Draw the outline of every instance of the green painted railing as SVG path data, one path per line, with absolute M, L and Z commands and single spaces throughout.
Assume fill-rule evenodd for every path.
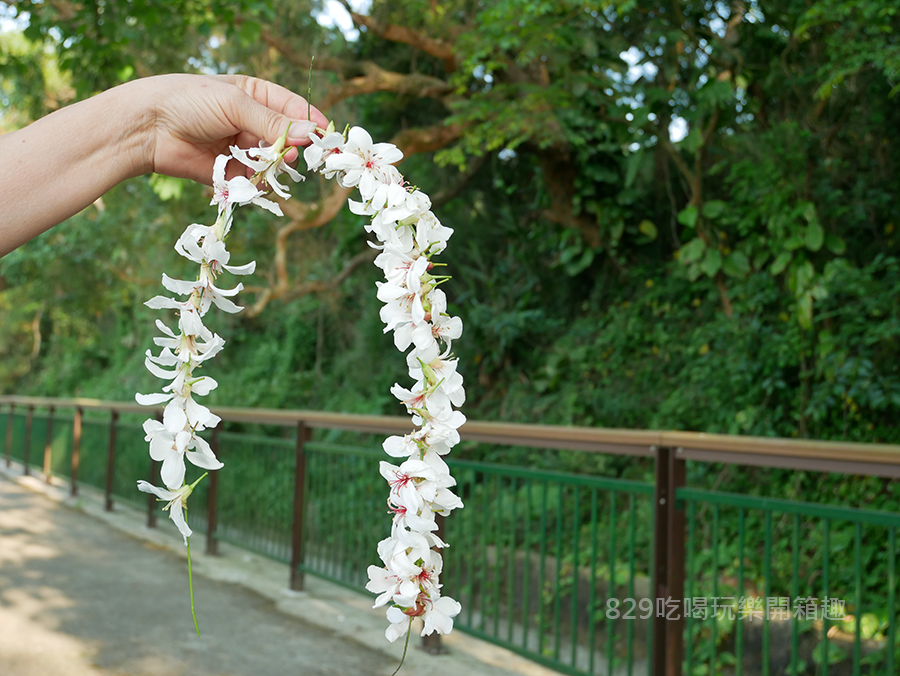
M 441 523 L 441 534 L 451 545 L 444 553 L 443 591 L 464 604 L 456 627 L 570 675 L 733 675 L 897 674 L 896 554 L 900 513 L 738 495 L 685 486 L 686 464 L 713 461 L 892 476 L 900 476 L 900 448 L 676 433 L 466 423 L 462 437 L 476 442 L 655 457 L 656 480 L 643 482 L 449 459 L 465 507 Z M 291 585 L 300 588 L 307 573 L 360 591 L 369 565 L 378 564 L 375 543 L 388 535 L 390 524 L 378 462 L 386 458 L 378 446 L 385 433 L 402 433 L 408 423 L 401 419 L 308 412 L 227 409 L 225 421 L 296 428 L 284 436 L 218 431 L 210 438 L 228 471 L 212 473 L 191 498 L 190 526 L 207 537 L 207 552 L 215 553 L 218 542 L 228 542 L 291 565 Z M 73 494 L 83 485 L 105 492 L 109 509 L 116 500 L 148 507 L 148 524 L 154 526 L 159 507 L 134 490 L 137 479 L 154 479 L 135 404 L 0 397 L 0 437 L 8 461 L 27 462 L 27 471 L 70 480 Z

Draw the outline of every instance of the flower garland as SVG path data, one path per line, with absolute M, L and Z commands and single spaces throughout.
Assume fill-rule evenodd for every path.
M 422 635 L 450 633 L 461 604 L 440 594 L 441 549 L 448 545 L 437 536 L 436 518 L 464 505 L 449 489 L 456 484 L 443 458 L 460 439 L 458 429 L 466 420 L 458 409 L 465 401 L 463 381 L 451 352 L 452 341 L 462 334 L 462 320 L 447 315 L 447 298 L 439 286 L 450 277 L 434 274 L 434 257 L 443 251 L 452 232 L 434 216 L 428 196 L 406 182 L 394 165 L 403 155 L 393 144 L 375 143 L 364 129 L 355 126 L 343 135 L 330 127 L 312 134 L 303 155 L 309 169 L 335 179 L 343 188 L 357 187 L 363 201 L 349 201 L 352 213 L 373 217 L 365 229 L 377 237 L 375 264 L 384 272 L 386 281 L 378 283 L 377 298 L 385 304 L 379 313 L 400 352 L 406 352 L 412 390 L 396 384 L 390 390 L 405 407 L 417 429 L 407 436 L 390 436 L 382 445 L 388 455 L 404 459 L 398 466 L 382 461 L 379 470 L 391 488 L 387 503 L 393 518 L 391 535 L 377 545 L 384 567 L 369 566 L 367 590 L 378 594 L 374 607 L 388 605 L 386 638 L 393 642 L 408 632 L 415 616 L 423 619 Z M 190 225 L 174 245 L 178 253 L 201 266 L 197 281 L 175 280 L 163 274 L 162 286 L 186 300 L 158 296 L 145 303 L 152 308 L 178 311 L 178 335 L 161 321 L 155 322 L 164 336 L 153 340 L 163 350 L 155 357 L 148 349 L 144 364 L 152 374 L 171 381 L 158 393 L 135 396 L 144 405 L 166 404 L 162 421 L 148 419 L 143 426 L 153 459 L 162 462 L 161 477 L 164 488 L 140 481 L 137 488 L 169 502 L 166 507 L 188 546 L 191 532 L 184 514 L 187 499 L 199 481 L 185 484 L 185 460 L 208 471 L 223 467 L 199 432 L 215 427 L 221 419 L 193 398 L 208 394 L 218 383 L 208 376 L 195 376 L 193 371 L 222 350 L 225 340 L 209 331 L 201 321 L 212 305 L 232 314 L 242 310 L 230 300 L 244 285 L 224 290 L 214 284 L 223 271 L 239 275 L 254 273 L 255 263 L 232 267 L 225 244 L 236 206 L 254 204 L 282 216 L 279 205 L 265 198 L 269 190 L 286 199 L 290 194 L 276 179 L 285 172 L 296 182 L 304 178 L 284 162 L 288 148 L 283 136 L 276 145 L 245 150 L 235 147 L 216 159 L 213 177 L 214 196 L 211 204 L 219 208 L 214 225 Z M 232 158 L 253 169 L 253 176 L 225 180 L 225 166 Z

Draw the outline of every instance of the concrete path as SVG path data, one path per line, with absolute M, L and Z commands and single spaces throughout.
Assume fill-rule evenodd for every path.
M 389 644 L 383 637 L 385 621 L 380 612 L 371 611 L 371 599 L 317 580 L 309 580 L 309 592 L 297 593 L 286 590 L 287 567 L 228 547 L 221 558 L 194 554 L 194 587 L 202 638 L 196 637 L 190 614 L 186 567 L 181 540 L 163 517 L 160 529 L 145 529 L 139 513 L 119 507 L 111 516 L 99 510 L 99 501 L 86 497 L 72 504 L 61 488 L 47 487 L 37 479 L 16 477 L 0 472 L 0 676 L 351 676 L 356 675 L 389 676 L 397 666 L 402 646 Z M 444 640 L 451 654 L 435 657 L 412 649 L 400 676 L 479 676 L 547 676 L 554 673 L 513 654 L 456 632 Z M 195 547 L 201 549 L 202 537 L 197 537 Z

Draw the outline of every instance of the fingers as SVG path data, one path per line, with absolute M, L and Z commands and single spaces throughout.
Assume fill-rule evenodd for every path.
M 263 139 L 269 143 L 273 143 L 284 134 L 285 129 L 290 125 L 287 138 L 289 145 L 308 145 L 310 132 L 318 126 L 323 128 L 327 126 L 329 120 L 317 109 L 309 105 L 307 101 L 284 87 L 256 78 L 237 75 L 218 76 L 241 89 L 248 96 L 236 98 L 234 112 L 237 116 L 233 121 L 245 132 Z

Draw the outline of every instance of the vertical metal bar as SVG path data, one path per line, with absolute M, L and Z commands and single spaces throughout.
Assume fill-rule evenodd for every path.
M 157 517 L 155 509 L 156 497 L 152 494 L 147 494 L 147 528 L 155 528 L 157 525 Z M 151 457 L 149 471 L 149 484 L 154 485 L 158 484 L 160 473 L 160 463 Z
M 799 515 L 793 515 L 792 534 L 792 547 L 793 551 L 791 593 L 791 598 L 796 599 L 799 595 L 799 589 L 800 527 Z M 792 676 L 798 676 L 798 661 L 799 645 L 798 618 L 796 614 L 792 613 L 791 618 L 791 658 L 790 665 Z
M 532 585 L 531 574 L 531 556 L 532 542 L 531 538 L 532 490 L 532 482 L 529 478 L 525 483 L 526 501 L 526 507 L 525 511 L 527 520 L 524 530 L 525 542 L 525 554 L 523 578 L 524 582 L 523 607 L 523 630 L 522 647 L 528 649 L 528 637 L 531 618 L 531 589 Z
M 739 508 L 738 521 L 738 585 L 737 592 L 738 601 L 743 596 L 744 584 L 744 547 L 745 525 L 745 512 L 743 507 Z M 742 676 L 743 662 L 743 623 L 738 615 L 736 622 L 736 647 L 735 651 L 736 657 L 735 676 Z
M 108 449 L 107 468 L 105 492 L 105 511 L 113 511 L 113 499 L 112 495 L 113 491 L 115 466 L 117 424 L 119 415 L 117 410 L 112 410 L 111 415 Z
M 563 528 L 562 528 L 564 504 L 564 486 L 559 483 L 558 488 L 557 522 L 556 535 L 556 573 L 554 603 L 554 659 L 558 661 L 560 657 L 561 639 L 561 580 L 563 545 Z
M 696 504 L 692 499 L 688 504 L 688 530 L 687 597 L 692 598 L 694 589 L 694 579 L 696 574 L 695 561 L 695 535 L 696 513 Z M 693 616 L 689 614 L 686 620 L 688 638 L 686 650 L 686 659 L 685 674 L 692 674 L 693 651 Z
M 290 589 L 299 591 L 303 589 L 304 583 L 304 575 L 300 567 L 303 561 L 302 556 L 304 506 L 306 475 L 306 458 L 304 450 L 305 442 L 310 438 L 310 431 L 302 421 L 298 421 L 296 431 L 294 494 L 291 554 Z
M 718 542 L 719 530 L 719 505 L 714 503 L 713 508 L 712 547 L 712 555 L 713 559 L 712 564 L 713 598 L 718 600 L 719 596 L 718 592 L 719 570 L 719 546 Z M 717 632 L 717 623 L 715 613 L 712 617 L 710 640 L 710 674 L 717 674 L 716 664 Z
M 772 535 L 772 511 L 768 509 L 765 514 L 764 549 L 764 592 L 765 596 L 763 620 L 762 655 L 762 672 L 763 676 L 769 676 L 771 664 L 770 655 L 770 633 L 768 599 L 771 594 L 771 557 Z
M 591 493 L 591 551 L 589 587 L 589 593 L 588 656 L 589 663 L 588 674 L 594 675 L 595 649 L 595 628 L 597 623 L 596 614 L 596 587 L 597 565 L 597 529 L 598 503 L 597 488 L 592 488 Z
M 539 585 L 537 597 L 538 603 L 538 616 L 537 620 L 538 642 L 538 653 L 543 654 L 544 641 L 543 628 L 543 606 L 544 608 L 543 596 L 545 573 L 546 549 L 546 523 L 548 483 L 544 478 L 542 485 L 540 519 L 540 547 L 539 570 Z
M 493 575 L 495 590 L 493 636 L 495 638 L 499 638 L 500 600 L 501 594 L 502 582 L 501 578 L 502 574 L 502 547 L 503 535 L 502 531 L 503 499 L 503 483 L 501 475 L 495 475 L 496 481 L 495 506 L 495 522 L 496 526 L 495 533 L 495 562 Z
M 669 497 L 669 482 L 668 478 L 670 447 L 652 447 L 656 454 L 655 471 L 655 487 L 654 532 L 653 549 L 654 553 L 653 570 L 653 600 L 651 659 L 651 675 L 656 676 L 666 676 L 666 626 L 665 613 L 658 613 L 658 603 L 667 597 L 668 569 L 667 565 L 668 547 L 668 520 L 667 516 Z
M 513 629 L 515 617 L 515 603 L 516 555 L 516 542 L 518 518 L 518 480 L 514 477 L 510 477 L 511 522 L 512 528 L 510 535 L 508 554 L 507 603 L 507 616 L 508 620 L 507 639 L 508 644 L 513 644 Z
M 854 577 L 855 596 L 854 621 L 853 672 L 855 676 L 859 676 L 860 672 L 861 646 L 861 621 L 863 616 L 862 595 L 862 567 L 861 558 L 862 536 L 862 524 L 858 521 L 855 526 L 854 559 L 855 572 Z
M 635 557 L 636 553 L 635 549 L 636 541 L 636 510 L 635 493 L 629 493 L 629 572 L 628 597 L 636 603 L 635 598 Z M 636 620 L 632 620 L 627 623 L 627 675 L 632 676 L 633 672 L 634 625 Z
M 822 576 L 823 592 L 823 598 L 828 597 L 830 592 L 829 588 L 830 530 L 830 519 L 826 518 L 823 522 L 823 572 Z M 822 668 L 822 676 L 828 676 L 828 658 L 830 650 L 829 639 L 829 620 L 823 612 L 823 629 L 822 638 L 824 642 L 824 658 L 821 662 Z
M 476 583 L 480 584 L 481 576 L 477 575 L 472 571 L 477 567 L 470 564 L 467 568 L 468 576 L 469 597 L 467 626 L 473 628 L 475 601 L 477 595 L 483 593 L 481 588 L 476 589 Z M 476 528 L 475 519 L 478 512 L 472 510 L 468 510 L 469 518 L 467 519 L 469 528 L 469 536 L 468 541 L 472 546 L 472 557 L 466 561 L 472 561 L 474 564 L 474 559 L 477 554 L 475 547 L 476 541 L 480 544 L 483 533 Z M 471 488 L 472 502 L 474 503 L 476 491 L 479 485 L 478 480 L 478 473 L 472 469 L 470 482 Z M 483 569 L 478 568 L 479 571 Z
M 14 414 L 15 404 L 10 404 L 7 421 L 5 445 L 6 468 L 11 467 L 12 446 L 13 438 Z
M 43 470 L 45 477 L 45 482 L 50 484 L 52 472 L 52 452 L 53 430 L 53 419 L 55 410 L 55 406 L 50 406 L 48 414 L 46 432 L 46 441 L 44 451 L 43 466 Z
M 896 528 L 891 528 L 889 532 L 888 567 L 888 610 L 887 655 L 886 657 L 887 665 L 886 673 L 891 674 L 895 673 L 894 666 L 894 653 L 895 619 L 896 609 L 895 602 L 896 580 Z
M 609 597 L 613 598 L 615 594 L 616 584 L 616 540 L 615 536 L 616 520 L 616 491 L 610 491 L 609 496 L 610 525 L 609 550 Z M 607 617 L 607 674 L 614 674 L 614 662 L 615 658 L 614 649 L 615 621 L 612 617 Z
M 218 555 L 218 542 L 217 538 L 218 514 L 218 471 L 212 471 L 209 476 L 209 483 L 207 497 L 207 518 L 206 555 Z M 221 450 L 219 442 L 219 428 L 214 428 L 211 433 L 210 446 L 215 456 L 221 460 Z
M 481 578 L 482 585 L 480 590 L 479 607 L 481 618 L 479 629 L 486 632 L 487 626 L 487 616 L 488 596 L 489 592 L 487 588 L 488 570 L 488 559 L 487 555 L 490 523 L 489 516 L 491 512 L 490 505 L 490 475 L 483 474 L 482 485 L 482 525 L 480 537 L 481 547 L 481 571 L 483 571 Z
M 580 516 L 579 501 L 580 486 L 573 486 L 574 495 L 573 542 L 572 546 L 573 550 L 573 582 L 571 596 L 571 652 L 570 663 L 573 668 L 577 663 L 578 627 L 578 587 L 580 566 L 579 557 L 580 550 L 579 545 Z
M 669 494 L 667 518 L 668 522 L 668 547 L 667 596 L 676 609 L 672 618 L 666 621 L 666 660 L 668 676 L 679 676 L 682 672 L 682 666 L 684 650 L 684 620 L 683 616 L 684 600 L 685 552 L 685 518 L 683 505 L 678 504 L 678 490 L 685 486 L 685 461 L 677 457 L 677 453 L 670 450 L 668 475 L 669 487 Z
M 27 477 L 30 473 L 30 455 L 33 419 L 34 409 L 34 405 L 28 405 L 25 424 L 25 435 L 23 451 L 23 472 Z
M 73 443 L 71 463 L 71 487 L 70 491 L 72 497 L 76 497 L 78 488 L 77 482 L 80 459 L 80 448 L 82 432 L 82 427 L 83 411 L 81 407 L 76 407 L 74 416 L 73 429 Z

